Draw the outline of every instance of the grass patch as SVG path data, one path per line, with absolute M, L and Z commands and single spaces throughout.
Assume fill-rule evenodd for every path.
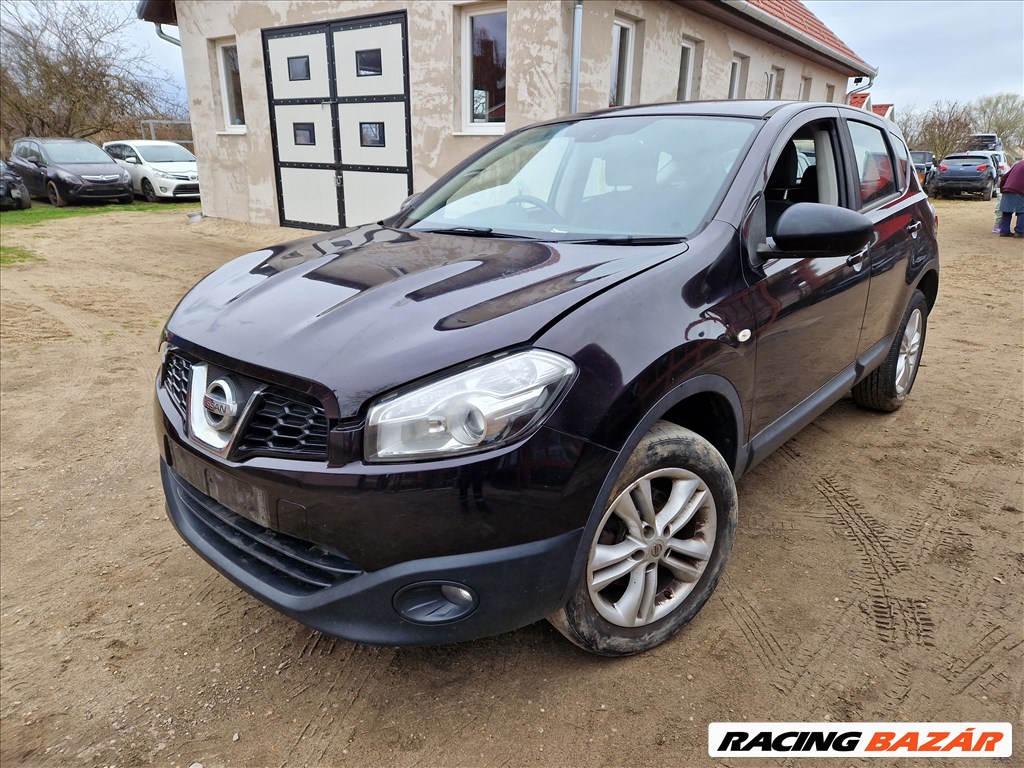
M 46 203 L 34 200 L 32 209 L 14 210 L 0 212 L 0 227 L 37 225 L 54 220 L 114 212 L 136 212 L 177 211 L 188 213 L 199 210 L 199 202 L 177 203 L 135 203 L 124 205 L 114 203 L 87 205 L 72 205 L 62 208 L 56 208 Z
M 42 259 L 26 248 L 14 246 L 4 246 L 0 245 L 0 267 L 20 263 L 36 261 L 42 261 Z

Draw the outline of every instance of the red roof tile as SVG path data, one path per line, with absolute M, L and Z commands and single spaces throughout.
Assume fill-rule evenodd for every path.
M 876 114 L 880 116 L 885 117 L 888 112 L 893 106 L 893 104 L 877 104 L 872 106 L 872 111 Z
M 862 92 L 853 94 L 850 97 L 850 105 L 857 108 L 863 108 L 868 99 L 869 99 L 871 94 Z
M 820 43 L 866 66 L 870 66 L 858 56 L 819 19 L 798 0 L 745 0 L 752 6 L 769 14 L 779 20 Z

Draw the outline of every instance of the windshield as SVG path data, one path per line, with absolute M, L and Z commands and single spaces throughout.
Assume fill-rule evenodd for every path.
M 45 144 L 43 150 L 50 162 L 73 164 L 79 163 L 100 164 L 114 164 L 112 158 L 96 145 L 84 142 L 73 142 Z
M 548 240 L 564 240 L 603 237 L 688 237 L 698 231 L 708 219 L 733 170 L 760 123 L 750 119 L 669 115 L 611 117 L 536 127 L 511 137 L 463 168 L 454 178 L 416 206 L 400 224 L 418 230 L 443 229 L 483 230 Z
M 180 145 L 176 144 L 160 145 L 140 146 L 136 147 L 138 153 L 146 162 L 153 163 L 180 162 L 196 162 L 195 158 L 192 153 Z

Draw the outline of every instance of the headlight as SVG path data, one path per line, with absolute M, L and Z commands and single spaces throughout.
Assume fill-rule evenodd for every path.
M 62 180 L 69 184 L 76 185 L 80 185 L 83 183 L 80 178 L 66 171 L 61 170 L 56 173 Z
M 120 178 L 121 182 L 125 183 L 129 182 L 131 178 L 129 173 L 126 171 L 122 171 L 121 176 Z
M 166 179 L 173 179 L 176 177 L 172 174 L 158 170 L 152 170 L 155 177 Z
M 377 462 L 446 457 L 491 449 L 524 438 L 540 424 L 574 376 L 577 368 L 572 361 L 554 353 L 538 350 L 529 350 L 487 363 L 444 378 L 386 396 L 374 402 L 369 410 L 365 444 L 366 461 Z

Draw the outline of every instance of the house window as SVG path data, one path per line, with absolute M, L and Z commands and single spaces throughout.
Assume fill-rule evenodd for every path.
M 768 75 L 768 79 L 765 98 L 778 100 L 782 98 L 782 93 L 784 77 L 784 69 L 777 67 L 772 67 Z
M 381 49 L 376 49 L 355 51 L 356 63 L 356 77 L 379 76 L 383 75 Z
M 730 78 L 728 96 L 729 99 L 741 99 L 746 97 L 746 82 L 747 58 L 738 56 L 733 58 L 730 64 Z
M 610 107 L 621 106 L 629 103 L 631 93 L 632 67 L 634 36 L 635 27 L 632 23 L 621 19 L 615 19 L 612 32 L 612 65 L 610 85 L 609 102 Z
M 826 96 L 825 101 L 830 103 L 834 101 L 835 91 L 835 86 L 830 84 L 826 86 Z
M 385 130 L 383 122 L 360 122 L 360 145 L 363 147 L 385 147 Z
M 232 41 L 220 43 L 217 47 L 221 78 L 222 99 L 224 108 L 225 126 L 228 131 L 244 132 L 245 123 L 244 106 L 242 96 L 240 80 L 240 70 L 236 43 Z
M 695 45 L 688 43 L 683 43 L 681 49 L 681 55 L 677 96 L 678 101 L 687 101 L 693 99 L 693 82 L 695 55 Z
M 505 118 L 506 82 L 507 13 L 504 8 L 490 7 L 464 13 L 462 35 L 463 78 L 464 88 L 462 97 L 464 128 L 470 132 L 489 133 L 503 133 Z
M 315 125 L 312 123 L 293 123 L 293 136 L 295 145 L 315 145 Z
M 311 80 L 309 56 L 298 56 L 296 57 L 287 57 L 288 76 L 290 81 Z
M 798 100 L 809 101 L 811 97 L 812 77 L 803 77 L 801 80 L 801 84 L 798 96 Z

